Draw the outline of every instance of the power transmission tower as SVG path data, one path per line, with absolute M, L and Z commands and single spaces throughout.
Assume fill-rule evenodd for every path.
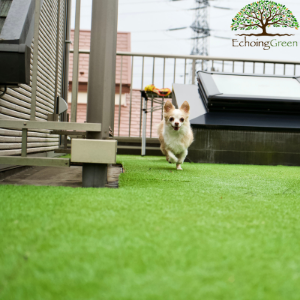
M 197 6 L 193 9 L 195 9 L 195 19 L 190 27 L 193 31 L 192 44 L 192 48 L 191 55 L 203 55 L 208 56 L 208 38 L 210 35 L 210 30 L 208 20 L 208 14 L 209 0 L 195 0 Z M 203 60 L 202 64 L 205 71 L 207 68 L 207 62 Z M 193 73 L 192 76 L 196 76 Z

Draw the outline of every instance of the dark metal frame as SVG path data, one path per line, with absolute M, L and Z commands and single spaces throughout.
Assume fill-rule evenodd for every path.
M 240 76 L 262 77 L 277 78 L 289 78 L 296 79 L 300 83 L 300 77 L 292 76 L 285 76 L 253 74 L 229 73 L 214 72 L 198 71 L 197 74 L 199 93 L 208 111 L 239 111 L 273 113 L 287 113 L 300 114 L 300 97 L 289 97 L 283 98 L 281 97 L 255 96 L 240 95 L 224 94 L 219 91 L 212 77 L 213 74 L 223 75 Z
M 0 74 L 0 85 L 17 86 L 19 83 L 30 84 L 30 59 L 31 49 L 30 49 L 34 31 L 34 16 L 35 0 L 14 0 L 9 11 L 0 35 L 0 59 L 1 63 Z M 42 4 L 43 0 L 41 0 Z

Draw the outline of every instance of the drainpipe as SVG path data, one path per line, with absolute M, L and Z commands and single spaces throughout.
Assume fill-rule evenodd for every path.
M 88 95 L 87 110 L 87 123 L 102 123 L 101 132 L 87 132 L 87 139 L 108 139 L 110 128 L 113 129 L 114 125 L 115 88 L 116 51 L 117 37 L 118 5 L 118 0 L 93 0 L 92 10 L 91 42 L 89 68 Z M 107 164 L 83 164 L 83 187 L 104 187 L 107 182 Z
M 65 0 L 66 13 L 64 25 L 64 30 L 65 28 L 64 35 L 64 41 L 65 45 L 64 50 L 64 63 L 63 70 L 64 68 L 63 75 L 63 81 L 62 88 L 63 86 L 62 96 L 64 100 L 68 102 L 68 98 L 69 80 L 69 62 L 70 42 L 70 38 L 71 18 L 71 1 L 73 0 Z

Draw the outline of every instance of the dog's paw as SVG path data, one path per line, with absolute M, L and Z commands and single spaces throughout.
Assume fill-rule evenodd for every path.
M 168 161 L 170 162 L 168 163 L 176 163 L 179 161 L 175 158 L 170 157 Z
M 178 170 L 183 170 L 181 167 L 181 165 L 177 165 L 176 168 Z

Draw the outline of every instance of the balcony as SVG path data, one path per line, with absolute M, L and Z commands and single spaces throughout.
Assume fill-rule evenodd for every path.
M 300 75 L 300 61 L 277 60 L 243 59 L 219 57 L 186 55 L 173 55 L 125 52 L 117 52 L 116 83 L 116 90 L 114 128 L 114 137 L 119 140 L 119 149 L 120 153 L 133 153 L 137 154 L 141 153 L 142 122 L 142 104 L 141 91 L 146 85 L 153 84 L 158 87 L 165 87 L 172 88 L 173 83 L 186 84 L 196 84 L 195 75 L 197 70 L 208 70 L 231 73 L 240 73 L 274 75 Z M 162 118 L 163 107 L 147 114 L 146 128 L 147 148 L 150 154 L 159 155 L 156 129 Z M 79 60 L 84 59 L 88 61 L 89 50 L 79 50 Z M 85 120 L 86 113 L 84 108 L 79 103 L 78 114 L 81 114 L 81 122 Z M 153 100 L 147 101 L 147 108 L 159 105 Z

